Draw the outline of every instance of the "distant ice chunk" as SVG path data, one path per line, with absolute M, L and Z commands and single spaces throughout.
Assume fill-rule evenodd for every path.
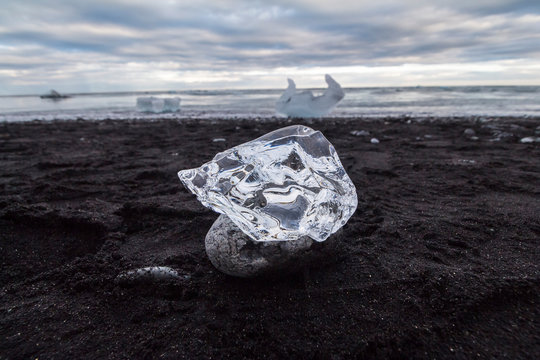
M 321 117 L 330 113 L 337 104 L 344 98 L 345 94 L 340 85 L 328 74 L 324 76 L 328 87 L 322 96 L 314 96 L 311 91 L 307 91 L 297 92 L 295 83 L 292 79 L 288 79 L 288 87 L 276 103 L 276 112 L 290 117 L 299 118 Z
M 380 142 L 377 138 L 373 138 L 369 141 L 373 144 L 378 144 Z
M 169 98 L 163 99 L 164 103 L 163 111 L 166 112 L 175 112 L 179 111 L 180 107 L 180 98 L 178 97 L 174 97 L 176 98 Z
M 180 105 L 180 97 L 169 98 L 147 97 L 137 97 L 137 110 L 141 112 L 159 113 L 168 112 L 175 112 L 179 111 Z
M 40 98 L 45 99 L 59 100 L 62 99 L 69 98 L 69 96 L 60 94 L 56 90 L 52 89 L 48 93 L 40 96 Z

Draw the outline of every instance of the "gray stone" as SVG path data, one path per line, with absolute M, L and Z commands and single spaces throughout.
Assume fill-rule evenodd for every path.
M 206 235 L 205 244 L 207 254 L 211 262 L 216 268 L 226 274 L 239 277 L 252 277 L 282 272 L 295 271 L 335 252 L 341 235 L 341 230 L 323 242 L 316 242 L 306 235 L 296 240 L 282 241 L 254 241 L 244 233 L 226 216 L 222 214 L 214 223 Z
M 125 272 L 117 276 L 116 281 L 121 284 L 132 284 L 142 282 L 157 282 L 178 279 L 179 275 L 177 271 L 169 267 L 163 266 L 154 266 L 150 267 L 141 268 Z
M 476 134 L 474 130 L 472 128 L 468 128 L 464 130 L 464 135 L 469 136 L 474 136 Z

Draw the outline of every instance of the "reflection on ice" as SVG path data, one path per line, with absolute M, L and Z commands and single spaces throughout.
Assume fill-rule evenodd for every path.
M 322 96 L 316 96 L 310 91 L 297 92 L 295 83 L 292 79 L 288 79 L 288 87 L 277 102 L 276 107 L 277 112 L 290 117 L 298 118 L 321 117 L 326 115 L 344 98 L 345 94 L 340 85 L 328 74 L 324 76 L 328 87 Z

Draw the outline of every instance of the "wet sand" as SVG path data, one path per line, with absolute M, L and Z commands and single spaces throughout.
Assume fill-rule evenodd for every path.
M 359 207 L 343 231 L 343 244 L 323 262 L 272 278 L 245 280 L 228 277 L 214 269 L 204 251 L 204 235 L 218 215 L 199 204 L 195 197 L 184 189 L 176 175 L 177 170 L 198 166 L 220 151 L 289 124 L 286 120 L 261 123 L 240 120 L 222 122 L 157 120 L 153 122 L 103 121 L 0 123 L 0 358 L 84 359 L 107 358 L 226 358 L 315 359 L 366 358 L 540 358 L 540 143 L 522 144 L 519 139 L 536 134 L 539 119 L 496 119 L 492 121 L 433 119 L 421 123 L 407 118 L 369 120 L 317 120 L 307 125 L 322 131 L 334 145 L 359 194 Z M 169 266 L 180 273 L 179 280 L 118 282 L 120 273 L 145 266 Z M 351 136 L 353 130 L 369 130 L 370 136 Z M 473 128 L 477 141 L 463 134 L 465 128 Z M 372 136 L 381 142 L 372 145 Z

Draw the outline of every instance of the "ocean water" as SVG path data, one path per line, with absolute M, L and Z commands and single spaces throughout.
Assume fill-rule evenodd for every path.
M 275 112 L 274 104 L 284 90 L 226 90 L 206 91 L 193 91 L 141 92 L 70 94 L 70 98 L 59 100 L 42 99 L 38 96 L 0 96 L 0 121 L 62 120 L 73 119 L 101 120 L 107 119 L 197 118 L 226 119 L 239 118 L 268 119 L 278 116 Z M 369 88 L 345 88 L 346 97 L 329 116 L 331 117 L 397 117 L 401 116 L 422 117 L 510 116 L 519 117 L 540 117 L 540 86 L 478 86 L 474 87 L 391 87 Z M 138 112 L 136 108 L 136 99 L 141 96 L 181 97 L 181 110 L 175 113 L 151 114 Z M 316 95 L 322 93 L 325 89 L 311 89 Z

